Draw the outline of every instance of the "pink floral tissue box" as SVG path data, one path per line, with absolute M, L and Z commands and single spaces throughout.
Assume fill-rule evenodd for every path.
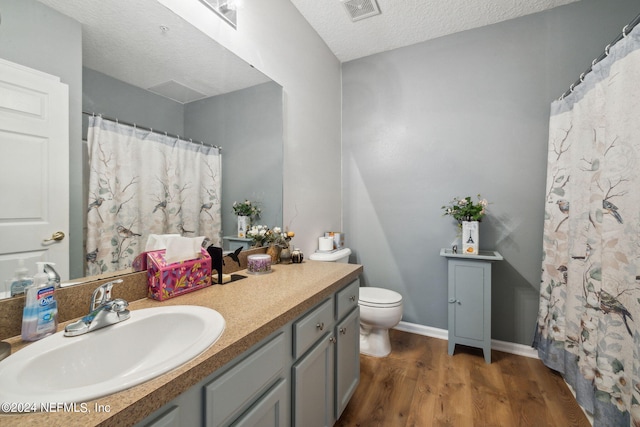
M 208 253 L 203 249 L 198 258 L 178 262 L 171 264 L 167 264 L 165 260 L 165 250 L 147 252 L 147 263 L 148 297 L 157 300 L 161 301 L 203 288 L 211 285 L 211 259 Z

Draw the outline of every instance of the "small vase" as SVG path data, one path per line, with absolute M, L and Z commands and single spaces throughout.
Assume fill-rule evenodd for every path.
M 246 237 L 246 233 L 250 226 L 250 217 L 248 216 L 238 216 L 238 227 L 237 231 L 238 237 L 242 238 Z
M 287 246 L 282 249 L 280 255 L 280 263 L 283 264 L 291 264 L 292 261 L 291 256 L 291 251 L 289 247 Z
M 267 249 L 267 254 L 271 256 L 272 262 L 272 264 L 278 264 L 280 261 L 280 254 L 282 249 L 280 246 L 276 245 L 270 245 Z
M 462 221 L 462 253 L 470 255 L 478 255 L 479 249 L 479 221 Z

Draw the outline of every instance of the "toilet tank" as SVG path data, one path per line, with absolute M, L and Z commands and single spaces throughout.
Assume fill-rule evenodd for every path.
M 310 260 L 328 262 L 333 262 L 348 263 L 349 257 L 352 251 L 348 248 L 344 248 L 339 250 L 327 252 L 318 252 L 312 253 L 309 257 Z

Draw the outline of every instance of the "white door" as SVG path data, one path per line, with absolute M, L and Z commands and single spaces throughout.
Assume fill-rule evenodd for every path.
M 55 261 L 55 268 L 64 280 L 68 279 L 69 270 L 68 243 L 69 177 L 68 86 L 60 82 L 59 78 L 0 59 L 0 291 L 5 290 L 6 281 L 11 278 L 18 265 L 18 259 L 23 259 L 32 276 L 36 272 L 35 261 Z M 57 232 L 65 233 L 65 237 L 60 240 L 48 240 Z

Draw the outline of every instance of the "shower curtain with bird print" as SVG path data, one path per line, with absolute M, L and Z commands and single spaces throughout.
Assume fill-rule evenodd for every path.
M 97 116 L 89 118 L 88 144 L 89 152 L 89 187 L 88 191 L 86 252 L 87 274 L 92 275 L 129 268 L 137 255 L 144 251 L 149 234 L 179 234 L 186 237 L 206 236 L 214 244 L 220 247 L 221 233 L 221 156 L 218 148 L 182 140 L 104 119 Z
M 552 103 L 550 125 L 540 301 L 535 345 L 542 361 L 551 368 L 562 373 L 576 392 L 578 402 L 594 416 L 594 426 L 640 426 L 640 174 L 640 25 L 608 50 L 608 56 L 594 66 L 569 96 Z

